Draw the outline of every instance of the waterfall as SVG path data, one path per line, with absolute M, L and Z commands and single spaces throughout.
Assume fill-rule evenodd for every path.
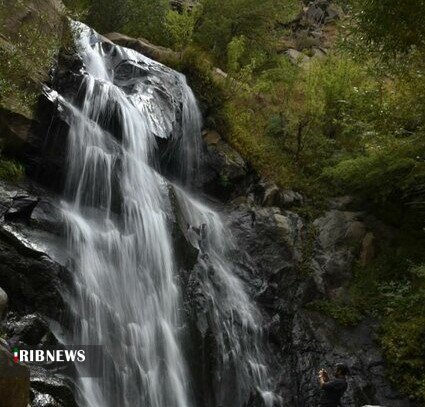
M 82 406 L 107 407 L 202 407 L 194 396 L 196 391 L 184 352 L 185 324 L 182 287 L 179 281 L 171 230 L 174 209 L 170 194 L 172 189 L 182 219 L 187 226 L 184 232 L 187 240 L 200 252 L 193 273 L 199 281 L 207 312 L 206 318 L 216 338 L 219 364 L 216 368 L 216 406 L 242 407 L 253 392 L 259 392 L 266 407 L 281 405 L 280 398 L 273 394 L 268 371 L 268 359 L 261 328 L 261 315 L 238 275 L 238 267 L 231 262 L 235 245 L 219 214 L 192 197 L 187 191 L 194 184 L 202 162 L 201 116 L 194 96 L 182 75 L 134 51 L 105 42 L 91 29 L 79 23 L 74 23 L 77 48 L 84 63 L 81 85 L 73 97 L 57 95 L 58 102 L 68 119 L 69 129 L 67 144 L 67 176 L 62 211 L 67 224 L 69 248 L 74 270 L 75 292 L 69 300 L 77 321 L 68 340 L 78 344 L 103 345 L 104 359 L 98 362 L 103 372 L 103 378 L 82 378 L 78 385 L 78 399 Z M 231 381 L 233 387 L 231 393 L 220 390 L 226 381 Z M 167 140 L 167 150 L 161 152 L 159 146 L 162 140 Z

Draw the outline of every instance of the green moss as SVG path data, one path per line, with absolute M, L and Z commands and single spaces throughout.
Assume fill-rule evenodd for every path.
M 11 160 L 0 159 L 0 179 L 11 182 L 16 182 L 22 180 L 24 177 L 24 167 L 19 163 L 15 161 Z
M 301 249 L 302 253 L 302 257 L 300 262 L 298 266 L 300 273 L 307 275 L 311 273 L 311 261 L 314 247 L 314 243 L 317 237 L 317 230 L 310 220 L 307 220 L 304 236 L 302 240 L 302 247 Z
M 335 301 L 319 300 L 318 301 L 314 301 L 308 304 L 307 308 L 314 311 L 320 312 L 336 320 L 340 324 L 344 326 L 354 326 L 358 324 L 362 319 L 362 315 L 356 307 Z
M 226 174 L 220 173 L 219 176 L 219 181 L 220 185 L 224 188 L 226 188 L 230 187 L 232 183 L 231 182 Z

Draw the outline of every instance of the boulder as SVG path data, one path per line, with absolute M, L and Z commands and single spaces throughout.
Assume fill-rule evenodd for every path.
M 354 205 L 355 205 L 354 199 L 352 196 L 346 195 L 344 196 L 335 197 L 329 200 L 329 205 L 330 209 L 343 210 L 348 210 Z
M 203 139 L 206 146 L 205 168 L 202 174 L 203 178 L 202 182 L 207 192 L 218 197 L 226 199 L 230 198 L 235 192 L 240 189 L 242 182 L 249 174 L 249 170 L 247 165 L 241 155 L 222 139 L 218 132 L 209 130 L 204 132 Z
M 314 225 L 317 231 L 317 242 L 322 250 L 329 251 L 335 251 L 340 248 L 344 249 L 352 243 L 355 244 L 359 244 L 362 240 L 366 233 L 366 227 L 361 220 L 363 215 L 359 212 L 350 212 L 348 211 L 330 210 L 323 216 L 314 221 Z
M 4 215 L 5 222 L 10 222 L 23 221 L 29 223 L 32 214 L 35 208 L 40 200 L 39 198 L 35 199 L 25 195 L 21 196 L 12 197 L 12 202 L 10 206 Z
M 280 189 L 276 184 L 265 179 L 261 179 L 257 184 L 253 186 L 254 193 L 256 196 L 256 201 L 263 206 L 270 207 L 290 208 L 292 207 L 301 206 L 304 202 L 303 196 L 299 193 L 291 190 L 285 189 Z
M 334 3 L 330 3 L 326 9 L 326 12 L 325 23 L 330 23 L 335 21 L 340 20 L 344 17 L 344 12 L 342 8 L 338 5 Z
M 341 7 L 333 3 L 329 0 L 315 0 L 310 3 L 304 12 L 304 19 L 309 25 L 314 26 L 318 26 L 331 23 L 335 21 L 343 18 L 344 13 Z
M 303 205 L 304 201 L 304 197 L 299 193 L 291 190 L 282 190 L 280 194 L 280 206 L 286 208 L 288 207 L 299 206 Z
M 8 319 L 5 325 L 5 331 L 11 343 L 22 343 L 26 345 L 35 346 L 47 343 L 52 341 L 51 337 L 52 335 L 46 321 L 38 314 L 28 314 L 21 318 L 17 316 L 8 317 Z
M 62 377 L 56 375 L 44 368 L 39 366 L 31 366 L 31 375 L 30 379 L 31 389 L 32 407 L 78 407 L 74 396 L 74 390 L 70 381 Z M 48 401 L 51 404 L 47 404 Z
M 41 393 L 33 389 L 31 391 L 31 407 L 62 407 L 60 406 L 62 405 L 57 403 L 54 397 L 49 394 L 47 394 Z
M 28 0 L 21 4 L 21 7 L 15 7 L 13 13 L 9 13 L 3 23 L 1 29 L 2 34 L 6 37 L 14 39 L 19 37 L 20 28 L 24 22 L 38 21 L 42 18 L 42 24 L 40 24 L 40 29 L 47 33 L 55 32 L 58 33 L 63 29 L 66 10 L 61 0 Z M 6 6 L 9 2 L 12 4 L 16 2 L 10 0 L 6 0 Z
M 351 280 L 352 275 L 351 273 L 352 265 L 356 257 L 358 249 L 366 233 L 366 226 L 362 221 L 362 214 L 354 212 L 331 210 L 321 217 L 315 220 L 313 224 L 315 231 L 312 256 L 310 264 L 311 274 L 316 287 L 316 291 L 318 296 L 338 297 L 344 299 L 346 288 Z
M 24 158 L 23 155 L 24 147 L 28 144 L 33 142 L 34 136 L 34 130 L 36 123 L 32 118 L 22 113 L 15 112 L 0 106 L 0 139 L 2 143 L 3 152 L 9 156 L 20 158 Z
M 326 10 L 329 4 L 329 0 L 317 0 L 310 3 L 310 4 L 305 11 L 305 19 L 312 25 L 320 25 L 325 22 L 326 14 Z
M 62 295 L 66 285 L 65 281 L 69 281 L 67 274 L 66 269 L 52 260 L 43 253 L 32 249 L 24 244 L 9 232 L 0 227 L 0 286 L 9 294 L 9 304 L 12 309 L 19 310 L 20 313 L 31 313 L 35 309 L 40 312 L 53 318 L 58 318 L 61 312 L 65 307 Z
M 0 230 L 0 234 L 14 245 L 20 246 L 22 250 L 28 249 L 29 253 L 35 254 L 34 251 L 43 252 L 50 256 L 61 264 L 65 264 L 66 260 L 66 243 L 64 237 L 64 233 L 65 227 L 59 203 L 54 195 L 34 183 L 28 184 L 24 181 L 18 186 L 0 180 L 0 206 L 2 214 L 6 214 L 3 226 Z M 33 209 L 31 213 L 31 220 L 29 223 L 29 209 Z M 13 215 L 8 217 L 8 214 Z
M 273 184 L 266 184 L 264 188 L 264 196 L 262 200 L 262 205 L 265 206 L 280 206 L 280 191 L 276 184 L 272 183 Z
M 289 49 L 285 52 L 288 57 L 293 64 L 299 66 L 305 66 L 310 62 L 310 58 L 307 55 L 295 49 L 290 48 L 292 49 Z

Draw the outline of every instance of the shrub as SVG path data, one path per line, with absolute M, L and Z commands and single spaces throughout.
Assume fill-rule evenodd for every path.
M 419 400 L 425 400 L 425 344 L 423 340 L 425 336 L 425 265 L 418 265 L 410 269 L 412 281 L 402 285 L 393 283 L 382 288 L 383 293 L 387 301 L 386 315 L 381 327 L 380 342 L 388 364 L 389 377 L 406 394 Z
M 397 199 L 407 190 L 414 185 L 425 181 L 425 165 L 422 159 L 420 144 L 422 143 L 420 137 L 416 143 L 415 140 L 403 141 L 395 143 L 391 146 L 384 146 L 380 149 L 374 149 L 366 155 L 342 161 L 334 167 L 325 169 L 323 174 L 325 178 L 332 180 L 341 190 L 360 193 L 364 195 L 372 198 L 377 202 L 384 202 L 390 197 L 394 195 L 398 195 Z
M 22 180 L 24 176 L 24 170 L 23 166 L 19 163 L 15 161 L 3 159 L 0 159 L 0 179 L 11 182 L 16 182 Z
M 192 40 L 195 25 L 199 16 L 199 12 L 200 8 L 198 7 L 191 11 L 189 11 L 187 7 L 183 7 L 182 13 L 174 10 L 169 10 L 166 16 L 165 26 L 168 33 L 169 41 L 170 46 L 177 50 L 181 50 L 189 46 Z

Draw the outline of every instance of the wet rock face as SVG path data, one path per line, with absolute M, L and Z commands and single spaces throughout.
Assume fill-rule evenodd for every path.
M 343 406 L 360 406 L 367 403 L 380 403 L 393 406 L 408 406 L 410 402 L 401 398 L 388 383 L 385 378 L 384 363 L 371 334 L 376 327 L 369 321 L 365 321 L 354 328 L 343 328 L 330 319 L 318 314 L 310 313 L 300 310 L 295 316 L 292 322 L 291 337 L 291 351 L 293 355 L 292 359 L 287 361 L 289 369 L 294 372 L 294 379 L 285 378 L 283 384 L 287 392 L 294 385 L 297 389 L 299 402 L 306 406 L 315 406 L 319 395 L 317 376 L 319 368 L 326 368 L 330 373 L 334 372 L 335 364 L 343 362 L 350 366 L 349 387 L 342 400 Z
M 69 407 L 78 407 L 74 397 L 74 390 L 70 382 L 64 378 L 53 374 L 46 369 L 37 366 L 31 368 L 31 377 L 30 381 L 31 385 L 31 407 L 60 407 L 64 406 Z
M 304 202 L 304 197 L 298 192 L 290 190 L 284 190 L 279 188 L 276 184 L 265 179 L 261 179 L 259 182 L 253 185 L 252 189 L 255 195 L 256 203 L 262 206 L 269 207 L 279 207 L 284 209 L 301 206 Z
M 361 217 L 361 213 L 333 210 L 328 212 L 322 217 L 317 219 L 313 224 L 317 232 L 317 238 L 316 238 L 311 266 L 312 273 L 318 293 L 326 296 L 331 296 L 332 291 L 343 288 L 350 282 L 351 276 L 351 270 L 357 248 L 361 243 L 366 233 L 366 225 L 358 219 Z
M 71 289 L 69 271 L 51 258 L 56 258 L 56 254 L 61 253 L 57 258 L 62 260 L 66 252 L 62 239 L 63 224 L 55 200 L 51 194 L 36 186 L 14 186 L 0 182 L 0 200 L 2 212 L 0 231 L 0 314 L 6 316 L 0 329 L 9 343 L 19 347 L 32 346 L 49 346 L 57 344 L 57 340 L 51 330 L 46 317 L 58 321 L 68 317 L 67 305 L 62 298 L 66 289 Z M 26 376 L 16 379 L 3 378 L 4 368 L 0 368 L 0 405 L 7 407 L 27 407 L 29 400 L 32 407 L 72 407 L 76 406 L 71 387 L 65 380 L 58 377 L 54 371 L 38 366 L 21 367 Z M 0 358 L 11 358 L 11 354 L 4 353 L 0 343 Z M 12 361 L 13 366 L 20 366 Z M 59 243 L 55 248 L 55 241 Z M 1 359 L 1 366 L 5 366 Z
M 61 282 L 61 274 L 65 272 L 62 267 L 44 255 L 21 246 L 8 235 L 1 231 L 0 246 L 0 285 L 8 295 L 10 300 L 10 306 L 14 309 L 19 309 L 21 313 L 30 312 L 35 308 L 44 314 L 52 317 L 57 318 L 65 307 L 62 297 L 61 292 L 63 288 Z
M 401 397 L 385 379 L 385 364 L 373 336 L 377 328 L 374 321 L 364 320 L 357 327 L 348 328 L 340 326 L 333 320 L 319 313 L 307 310 L 306 304 L 315 299 L 332 299 L 338 289 L 343 299 L 350 280 L 352 263 L 360 256 L 362 245 L 369 233 L 364 213 L 332 209 L 314 222 L 315 231 L 310 251 L 306 251 L 307 241 L 313 238 L 308 237 L 306 223 L 294 213 L 273 207 L 259 207 L 245 202 L 237 205 L 231 212 L 231 228 L 241 246 L 245 248 L 259 273 L 258 280 L 263 282 L 257 290 L 256 298 L 265 313 L 264 326 L 269 336 L 269 341 L 281 366 L 279 391 L 287 405 L 316 407 L 320 394 L 317 376 L 321 367 L 332 373 L 336 364 L 343 362 L 350 366 L 349 387 L 343 399 L 343 405 L 355 407 L 367 404 L 379 404 L 391 406 L 410 406 L 409 401 Z M 307 261 L 308 270 L 299 267 Z M 255 288 L 254 282 L 248 280 L 248 284 Z
M 249 178 L 250 171 L 247 164 L 236 150 L 229 146 L 216 131 L 204 131 L 203 138 L 206 148 L 206 153 L 204 163 L 204 169 L 202 177 L 203 188 L 206 192 L 223 200 L 228 200 L 240 191 L 247 186 L 247 182 Z

